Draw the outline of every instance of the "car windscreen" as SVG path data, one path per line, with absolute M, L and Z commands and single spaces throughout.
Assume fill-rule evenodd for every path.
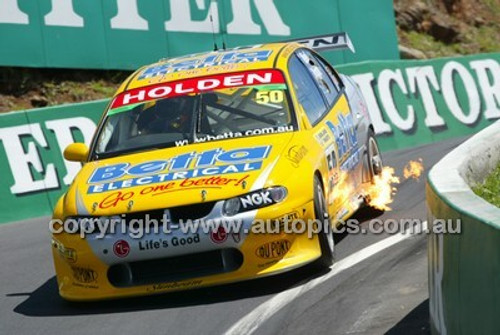
M 296 123 L 290 101 L 288 90 L 281 72 L 275 70 L 261 71 L 252 76 L 252 72 L 204 77 L 148 87 L 123 93 L 114 100 L 99 131 L 94 148 L 94 158 L 105 158 L 136 151 L 181 146 L 198 143 L 240 137 L 261 135 L 292 131 L 296 129 Z

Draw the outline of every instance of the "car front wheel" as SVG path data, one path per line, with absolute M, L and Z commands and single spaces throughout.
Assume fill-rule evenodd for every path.
M 315 219 L 320 223 L 320 229 L 318 236 L 321 252 L 321 257 L 317 260 L 316 265 L 321 268 L 328 268 L 333 264 L 334 258 L 334 238 L 330 220 L 326 206 L 326 202 L 322 185 L 318 176 L 315 176 L 314 181 L 314 205 Z

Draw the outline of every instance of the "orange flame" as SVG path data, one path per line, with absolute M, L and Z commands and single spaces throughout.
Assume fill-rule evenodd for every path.
M 332 200 L 335 199 L 341 199 L 341 202 L 343 202 L 349 198 L 352 194 L 353 192 L 353 188 L 351 184 L 352 183 L 347 182 L 347 179 L 349 175 L 346 171 L 340 171 L 336 185 L 334 188 L 332 196 Z
M 408 162 L 403 171 L 404 178 L 407 179 L 412 178 L 418 181 L 424 169 L 423 165 L 423 161 L 421 157 L 416 161 L 412 160 Z
M 367 195 L 368 205 L 379 210 L 390 211 L 391 209 L 388 205 L 394 201 L 394 197 L 397 191 L 396 185 L 400 183 L 400 178 L 396 176 L 394 168 L 389 166 L 385 166 L 380 174 L 375 176 L 373 182 L 369 187 L 367 191 Z M 405 179 L 413 178 L 418 181 L 424 170 L 422 157 L 416 160 L 410 160 L 403 169 L 403 175 Z
M 388 205 L 393 202 L 393 197 L 395 194 L 397 189 L 392 185 L 400 183 L 400 179 L 395 175 L 395 169 L 389 166 L 385 166 L 380 174 L 375 176 L 372 185 L 368 188 L 367 193 L 367 197 L 369 206 L 377 209 L 386 211 L 390 211 L 391 209 Z

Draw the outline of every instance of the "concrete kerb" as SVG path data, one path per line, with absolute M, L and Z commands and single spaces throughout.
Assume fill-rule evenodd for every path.
M 498 121 L 478 133 L 464 143 L 448 154 L 432 168 L 429 174 L 429 184 L 439 197 L 449 206 L 459 212 L 470 216 L 494 227 L 500 230 L 500 209 L 494 206 L 478 196 L 472 191 L 471 187 L 482 182 L 497 165 L 500 161 L 500 121 Z

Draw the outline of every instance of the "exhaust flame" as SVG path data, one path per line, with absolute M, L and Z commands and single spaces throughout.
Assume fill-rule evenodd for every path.
M 406 179 L 412 178 L 418 181 L 424 169 L 423 165 L 423 161 L 421 157 L 416 161 L 409 161 L 405 167 L 404 166 L 403 174 L 405 179 Z
M 390 211 L 391 209 L 388 205 L 392 203 L 397 190 L 395 185 L 400 183 L 400 178 L 396 176 L 394 168 L 388 166 L 384 166 L 381 174 L 374 177 L 373 184 L 368 189 L 367 193 L 368 205 L 379 210 Z M 403 175 L 405 179 L 413 178 L 418 181 L 424 169 L 423 164 L 423 160 L 420 158 L 416 160 L 410 160 L 403 169 Z
M 393 197 L 397 190 L 392 184 L 399 184 L 400 180 L 395 174 L 395 169 L 389 166 L 385 166 L 380 174 L 375 176 L 372 185 L 368 188 L 367 195 L 368 205 L 379 210 L 390 211 L 391 209 L 388 205 L 393 202 Z
M 346 171 L 340 171 L 334 190 L 332 193 L 332 197 L 329 202 L 333 202 L 334 199 L 341 199 L 342 203 L 347 200 L 351 196 L 353 192 L 353 188 L 351 184 L 352 183 L 347 182 L 348 174 Z

